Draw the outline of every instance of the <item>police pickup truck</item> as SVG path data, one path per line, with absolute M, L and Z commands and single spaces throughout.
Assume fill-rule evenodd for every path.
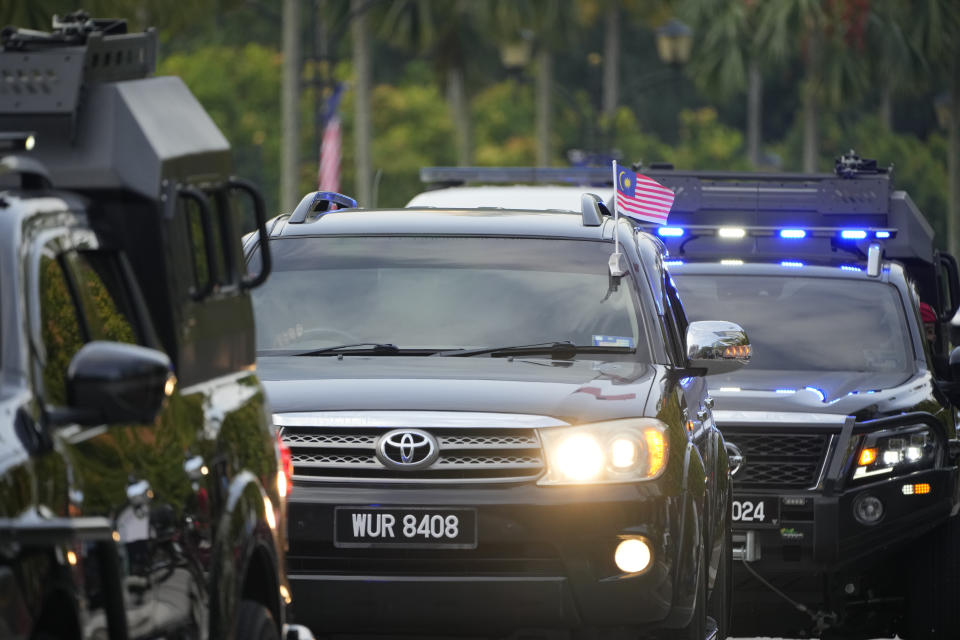
M 156 33 L 128 33 L 123 20 L 92 20 L 80 12 L 56 21 L 53 33 L 5 28 L 0 45 L 0 438 L 0 637 L 28 639 L 228 638 L 266 640 L 280 637 L 289 593 L 284 576 L 284 498 L 289 484 L 269 422 L 263 390 L 254 373 L 253 319 L 249 290 L 264 280 L 269 264 L 251 279 L 243 276 L 235 208 L 247 201 L 265 222 L 259 193 L 247 183 L 231 178 L 229 144 L 179 79 L 153 77 Z
M 668 266 L 692 320 L 719 315 L 741 323 L 751 336 L 756 353 L 750 369 L 710 377 L 710 393 L 716 400 L 715 417 L 731 452 L 736 590 L 734 614 L 740 632 L 786 633 L 839 631 L 852 638 L 899 634 L 907 638 L 960 638 L 960 522 L 958 518 L 957 405 L 949 370 L 934 364 L 947 361 L 946 324 L 958 307 L 956 261 L 933 248 L 933 232 L 907 193 L 893 189 L 891 173 L 852 155 L 839 159 L 836 174 L 734 174 L 661 171 L 650 173 L 678 193 L 669 226 L 652 229 L 669 247 Z M 937 318 L 936 335 L 926 336 L 920 314 L 920 303 L 929 304 Z
M 731 555 L 727 455 L 711 415 L 704 375 L 738 368 L 749 358 L 749 346 L 739 326 L 714 320 L 689 324 L 663 265 L 661 240 L 607 215 L 598 197 L 584 194 L 582 212 L 430 209 L 361 210 L 341 195 L 319 193 L 307 195 L 294 212 L 273 220 L 268 243 L 274 256 L 273 275 L 253 296 L 258 328 L 258 370 L 274 410 L 274 423 L 293 455 L 288 568 L 299 619 L 319 634 L 504 635 L 570 632 L 615 639 L 658 629 L 676 638 L 726 637 Z M 259 270 L 263 240 L 252 235 L 244 246 L 252 270 Z

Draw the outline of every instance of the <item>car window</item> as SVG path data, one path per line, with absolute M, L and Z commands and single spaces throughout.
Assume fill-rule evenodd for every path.
M 674 274 L 689 320 L 708 320 L 720 318 L 738 323 L 744 328 L 753 346 L 750 369 L 897 372 L 908 371 L 913 361 L 909 333 L 898 292 L 891 285 L 877 282 L 852 281 L 834 278 Z
M 314 348 L 361 342 L 387 342 L 402 348 L 478 348 L 566 340 L 585 346 L 619 344 L 637 347 L 638 357 L 648 358 L 647 340 L 639 317 L 638 302 L 633 286 L 611 287 L 607 262 L 612 247 L 605 242 L 519 238 L 412 237 L 314 238 L 277 239 L 274 246 L 275 262 L 270 280 L 253 292 L 257 326 L 258 350 Z
M 87 251 L 67 254 L 66 259 L 77 282 L 77 291 L 81 301 L 91 340 L 106 340 L 134 344 L 143 342 L 136 328 L 135 315 L 116 255 L 112 252 Z
M 43 345 L 42 377 L 46 403 L 54 405 L 63 405 L 67 404 L 66 383 L 66 372 L 72 358 L 86 342 L 80 316 L 69 284 L 61 264 L 56 258 L 48 255 L 42 255 L 39 262 L 39 286 L 41 333 Z

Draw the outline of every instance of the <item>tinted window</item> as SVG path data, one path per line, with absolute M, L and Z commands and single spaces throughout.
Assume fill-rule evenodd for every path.
M 57 260 L 48 256 L 42 256 L 39 263 L 40 307 L 41 331 L 44 349 L 44 359 L 42 365 L 43 386 L 47 403 L 54 405 L 65 405 L 67 401 L 66 386 L 66 372 L 72 358 L 85 342 L 78 313 L 64 272 Z
M 348 238 L 298 238 L 273 241 L 274 271 L 266 284 L 254 291 L 259 350 L 323 347 L 356 342 L 388 342 L 403 348 L 463 348 L 526 344 L 567 339 L 579 345 L 594 345 L 595 336 L 616 336 L 632 342 L 646 359 L 647 343 L 637 315 L 637 301 L 627 278 L 617 290 L 610 291 L 607 262 L 612 246 L 603 242 L 498 238 L 352 237 Z
M 907 327 L 896 288 L 886 284 L 825 278 L 709 275 L 675 275 L 675 279 L 689 320 L 726 320 L 738 323 L 744 328 L 754 348 L 750 369 L 858 371 L 906 371 L 913 361 Z
M 97 252 L 83 252 L 68 255 L 68 261 L 76 278 L 78 293 L 84 309 L 84 313 L 91 340 L 106 340 L 134 344 L 139 343 L 135 319 L 116 257 L 113 253 Z

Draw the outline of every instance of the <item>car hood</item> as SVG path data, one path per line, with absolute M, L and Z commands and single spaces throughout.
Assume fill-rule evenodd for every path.
M 651 394 L 652 388 L 663 389 L 664 367 L 633 362 L 584 360 L 558 361 L 525 358 L 364 356 L 325 357 L 265 356 L 257 360 L 258 374 L 265 387 L 273 412 L 393 410 L 495 412 L 550 416 L 573 422 L 599 420 L 655 414 L 657 393 Z M 653 414 L 646 412 L 648 405 L 654 408 Z
M 812 371 L 754 370 L 748 368 L 735 373 L 707 378 L 710 394 L 714 397 L 718 423 L 732 419 L 730 412 L 790 412 L 815 414 L 854 415 L 860 421 L 910 410 L 921 409 L 933 392 L 933 382 L 929 373 L 923 370 L 915 373 L 901 372 Z

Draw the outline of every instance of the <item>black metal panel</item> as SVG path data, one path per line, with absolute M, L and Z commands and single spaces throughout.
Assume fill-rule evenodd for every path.
M 830 435 L 821 433 L 800 434 L 790 433 L 766 433 L 740 432 L 725 428 L 725 439 L 739 448 L 744 457 L 744 464 L 734 477 L 734 487 L 740 489 L 806 489 L 814 487 L 818 481 L 830 441 Z

